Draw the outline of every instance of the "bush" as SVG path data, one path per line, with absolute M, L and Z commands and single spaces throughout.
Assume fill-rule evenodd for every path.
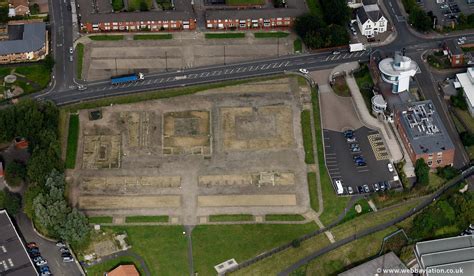
M 21 207 L 21 197 L 20 195 L 16 193 L 12 193 L 6 188 L 4 188 L 4 190 L 0 192 L 0 209 L 6 209 L 9 214 L 9 215 L 13 216 L 17 214 Z
M 299 241 L 301 240 L 295 239 L 293 240 L 292 240 L 291 244 L 293 248 L 297 248 L 300 247 L 301 242 Z
M 419 184 L 424 185 L 428 185 L 429 183 L 429 173 L 430 169 L 423 158 L 420 158 L 416 160 L 415 167 L 415 173 L 418 185 Z
M 436 174 L 444 179 L 449 180 L 455 178 L 458 174 L 459 176 L 459 170 L 451 166 L 446 166 L 444 167 L 438 167 L 437 170 Z
M 15 160 L 15 161 L 7 163 L 5 170 L 5 179 L 9 186 L 14 187 L 16 187 L 22 184 L 26 177 L 26 166 L 22 163 L 18 161 Z
M 460 137 L 463 145 L 467 147 L 474 145 L 474 135 L 466 131 L 460 133 Z
M 460 90 L 458 90 L 456 95 L 452 95 L 450 98 L 451 103 L 453 106 L 458 108 L 462 110 L 468 110 L 468 106 L 462 90 L 461 88 Z

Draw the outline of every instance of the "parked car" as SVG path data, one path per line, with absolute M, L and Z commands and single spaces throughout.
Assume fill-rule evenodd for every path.
M 372 186 L 374 186 L 374 189 L 376 192 L 379 191 L 379 187 L 378 183 L 376 183 Z
M 29 249 L 33 248 L 37 248 L 38 247 L 36 243 L 34 242 L 30 242 L 26 244 L 27 248 L 31 248 Z
M 356 158 L 354 158 L 354 162 L 357 162 L 355 163 L 360 162 L 364 162 L 365 161 L 363 157 L 359 155 L 358 154 Z
M 68 257 L 72 257 L 71 253 L 69 252 L 63 252 L 62 254 L 61 252 L 61 256 L 62 258 L 66 257 L 70 256 Z
M 343 132 L 343 133 L 346 138 L 351 138 L 355 135 L 354 134 L 353 130 L 350 129 Z
M 69 252 L 69 249 L 66 247 L 62 247 L 58 250 L 62 253 Z
M 36 257 L 32 259 L 34 263 L 42 261 L 44 259 L 40 256 L 39 256 L 37 257 Z
M 359 161 L 361 162 L 356 162 L 356 165 L 360 167 L 366 166 L 367 165 L 365 161 Z
M 70 55 L 69 59 L 71 63 L 72 61 L 73 63 L 74 58 L 73 60 L 73 55 Z
M 28 253 L 31 258 L 35 258 L 41 256 L 40 252 L 39 251 L 37 252 L 28 252 Z
M 386 188 L 384 183 L 383 182 L 379 182 L 379 184 L 381 191 L 384 191 Z
M 358 186 L 357 188 L 359 193 L 364 193 L 364 190 L 362 186 Z
M 63 262 L 73 262 L 74 260 L 75 259 L 71 256 L 64 256 L 63 258 L 62 256 Z
M 357 148 L 360 146 L 358 144 L 354 143 L 350 144 L 350 146 L 351 150 L 353 148 Z
M 87 86 L 85 85 L 78 85 L 78 87 L 77 87 L 79 91 L 82 91 L 87 89 Z
M 364 191 L 365 193 L 369 193 L 370 191 L 369 186 L 366 184 L 363 185 Z
M 336 50 L 331 53 L 334 55 L 338 55 L 342 52 Z
M 56 244 L 56 246 L 60 247 L 64 247 L 67 245 L 62 241 L 57 241 Z
M 39 248 L 35 247 L 31 247 L 33 248 L 29 248 L 26 250 L 30 253 L 39 253 Z
M 354 137 L 350 137 L 352 138 L 346 138 L 346 140 L 348 143 L 352 143 L 356 142 L 356 138 Z
M 46 264 L 45 266 L 41 266 L 40 268 L 40 272 L 42 273 L 46 273 L 51 271 L 50 270 L 48 266 Z
M 390 163 L 389 162 L 387 166 L 389 171 L 389 172 L 393 172 L 394 170 L 393 165 Z
M 73 50 L 74 52 L 73 47 L 70 47 L 69 49 L 69 53 L 72 54 L 73 54 Z
M 468 229 L 473 230 L 474 230 L 474 224 L 470 224 L 468 228 Z
M 298 71 L 303 74 L 307 74 L 310 72 L 306 69 L 302 68 L 301 67 Z
M 358 147 L 354 148 L 353 149 L 352 147 L 351 152 L 356 153 L 360 152 L 360 148 Z
M 353 190 L 352 187 L 348 186 L 347 189 L 349 194 L 353 194 Z
M 35 265 L 39 267 L 42 266 L 46 265 L 47 263 L 47 261 L 43 259 L 37 262 L 35 262 Z

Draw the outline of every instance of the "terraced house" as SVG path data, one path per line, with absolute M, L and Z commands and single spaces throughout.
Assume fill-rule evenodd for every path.
M 126 11 L 124 10 L 114 11 L 110 0 L 78 0 L 78 5 L 77 10 L 81 31 L 89 33 L 96 32 L 131 31 L 169 31 L 192 30 L 196 29 L 196 21 L 192 7 L 190 2 L 180 2 L 180 4 L 174 6 L 174 10 L 156 10 L 152 9 L 145 11 Z

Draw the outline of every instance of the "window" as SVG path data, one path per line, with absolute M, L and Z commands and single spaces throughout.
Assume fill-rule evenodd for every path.
M 439 160 L 436 160 L 437 164 L 441 164 L 442 160 L 441 159 L 437 159 Z
M 432 161 L 429 161 L 427 162 L 428 166 L 432 166 Z
M 442 156 L 443 152 L 438 152 L 437 154 L 438 158 L 440 156 Z
M 433 159 L 433 154 L 429 154 L 428 157 L 428 159 Z

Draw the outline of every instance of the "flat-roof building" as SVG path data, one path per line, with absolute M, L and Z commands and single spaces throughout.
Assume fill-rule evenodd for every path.
M 22 23 L 9 24 L 8 26 L 9 40 L 0 41 L 0 64 L 3 64 L 38 60 L 44 58 L 48 52 L 48 41 L 47 37 L 46 24 L 43 22 L 26 23 L 20 22 Z
M 474 67 L 471 67 L 467 69 L 466 73 L 460 73 L 456 74 L 457 81 L 458 81 L 463 90 L 463 93 L 465 98 L 468 105 L 468 109 L 472 117 L 473 115 L 474 117 Z
M 421 242 L 418 242 L 415 246 L 414 250 L 416 258 L 421 268 L 426 270 L 425 275 L 429 276 L 438 275 L 474 275 L 474 235 L 466 235 L 464 236 L 460 236 Z M 449 270 L 451 272 L 445 272 Z
M 412 162 L 415 163 L 417 159 L 423 158 L 431 169 L 453 164 L 455 148 L 453 143 L 434 106 L 431 100 L 422 101 L 409 103 L 398 109 L 395 114 L 395 123 Z
M 5 210 L 0 210 L 0 275 L 13 276 L 38 275 L 38 274 L 25 248 L 23 243 L 10 218 Z
M 407 267 L 403 263 L 392 251 L 388 253 L 383 255 L 350 269 L 342 273 L 338 274 L 338 276 L 362 276 L 373 275 L 396 276 L 410 276 L 413 274 L 407 272 Z M 397 271 L 398 268 L 401 271 Z M 402 271 L 405 269 L 405 272 Z

